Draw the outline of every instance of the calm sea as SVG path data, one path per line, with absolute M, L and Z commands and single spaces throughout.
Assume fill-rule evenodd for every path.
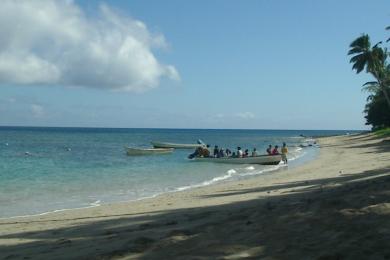
M 300 148 L 299 145 L 306 142 L 306 138 L 301 136 L 319 136 L 352 133 L 354 131 L 311 131 L 301 130 L 297 131 L 275 130 L 217 130 L 163 129 L 115 129 L 93 128 L 64 128 L 0 127 L 0 218 L 35 214 L 64 209 L 94 206 L 106 203 L 139 199 L 164 193 L 213 184 L 218 182 L 234 180 L 260 174 L 270 174 L 281 166 L 236 165 L 193 162 L 186 159 L 191 150 L 179 150 L 167 155 L 130 157 L 125 154 L 124 146 L 149 147 L 152 140 L 182 143 L 195 143 L 199 138 L 212 146 L 234 149 L 238 146 L 250 149 L 256 147 L 258 151 L 263 152 L 268 144 L 279 145 L 283 142 L 287 143 L 290 149 L 289 155 L 291 162 L 290 167 L 313 158 L 319 149 L 314 147 Z

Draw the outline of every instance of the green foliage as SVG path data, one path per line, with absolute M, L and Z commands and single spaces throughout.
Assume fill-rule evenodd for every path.
M 362 71 L 366 68 L 366 72 L 373 74 L 375 78 L 385 65 L 386 60 L 387 56 L 387 50 L 378 46 L 382 43 L 381 42 L 377 43 L 371 48 L 370 38 L 367 34 L 363 34 L 363 35 L 354 40 L 350 45 L 350 49 L 347 55 L 355 55 L 349 60 L 353 65 L 353 69 L 356 70 L 356 73 L 360 73 Z
M 375 133 L 376 135 L 382 137 L 386 137 L 390 136 L 390 127 L 386 128 L 385 128 L 375 131 Z
M 365 115 L 367 125 L 372 125 L 374 130 L 377 129 L 385 128 L 386 127 L 390 127 L 390 113 L 385 98 L 379 93 L 372 95 L 371 94 L 368 98 L 368 103 L 366 104 L 364 112 L 365 112 L 366 116 Z
M 356 70 L 356 73 L 359 73 L 364 69 L 371 59 L 370 54 L 370 50 L 371 46 L 369 37 L 367 34 L 363 34 L 363 35 L 354 40 L 350 45 L 350 49 L 348 53 L 348 55 L 355 55 L 350 59 L 350 63 L 353 63 L 353 69 Z
M 363 34 L 352 42 L 350 45 L 350 49 L 347 55 L 352 55 L 350 62 L 352 64 L 352 69 L 359 73 L 364 70 L 374 77 L 375 81 L 371 81 L 364 84 L 362 89 L 370 93 L 370 95 L 367 99 L 367 103 L 364 111 L 367 125 L 372 125 L 373 129 L 384 128 L 382 127 L 390 126 L 390 64 L 388 64 L 387 59 L 389 55 L 387 48 L 381 47 L 382 42 L 379 42 L 371 47 L 370 37 L 366 34 Z M 389 25 L 386 29 L 390 29 Z
M 372 81 L 370 82 L 366 82 L 363 86 L 362 90 L 365 91 L 369 92 L 370 93 L 376 93 L 380 91 L 380 86 L 378 82 L 376 81 Z

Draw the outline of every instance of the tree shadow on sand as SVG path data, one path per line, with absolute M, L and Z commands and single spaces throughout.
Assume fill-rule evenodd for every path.
M 248 201 L 215 206 L 151 212 L 146 212 L 140 215 L 114 215 L 88 219 L 80 219 L 80 223 L 56 229 L 30 232 L 20 232 L 13 234 L 0 234 L 0 242 L 18 238 L 23 243 L 7 246 L 0 244 L 0 259 L 108 259 L 121 257 L 143 259 L 237 259 L 241 258 L 256 259 L 267 257 L 278 259 L 299 259 L 303 258 L 328 259 L 366 259 L 371 258 L 386 259 L 390 258 L 390 169 L 385 169 L 306 182 L 289 182 L 262 188 L 242 190 L 208 196 L 229 196 L 281 189 L 294 189 L 295 192 L 285 193 L 277 196 L 261 197 Z
M 322 148 L 329 147 L 339 147 L 357 149 L 364 149 L 368 148 L 368 152 L 367 150 L 366 153 L 376 153 L 378 154 L 383 153 L 390 152 L 390 139 L 388 138 L 383 138 L 373 134 L 369 135 L 366 135 L 350 137 L 342 143 L 334 144 L 321 145 Z M 357 142 L 360 144 L 356 144 L 356 141 L 364 141 L 362 142 Z M 365 142 L 367 141 L 373 141 L 371 142 Z

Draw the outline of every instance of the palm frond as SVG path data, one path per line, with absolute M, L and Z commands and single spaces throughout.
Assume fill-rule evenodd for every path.
M 382 44 L 382 41 L 381 41 L 377 43 L 371 48 L 378 48 L 379 45 Z
M 361 86 L 374 85 L 378 85 L 380 84 L 376 81 L 370 81 L 365 83 Z
M 374 95 L 369 95 L 366 99 L 367 102 L 371 101 L 372 99 L 373 101 Z
M 376 93 L 380 91 L 381 90 L 380 87 L 379 83 L 376 81 L 369 81 L 371 82 L 366 82 L 362 87 L 362 91 L 365 91 L 371 93 Z
M 367 60 L 368 60 L 365 53 L 364 53 L 354 56 L 350 59 L 350 63 L 353 63 L 353 66 L 352 68 L 354 71 L 355 69 L 357 74 L 364 70 L 367 64 Z
M 369 49 L 370 47 L 370 40 L 368 35 L 367 34 L 363 34 L 363 35 L 357 38 L 350 44 L 350 48 L 354 48 L 356 47 L 364 49 Z
M 372 56 L 379 62 L 383 64 L 384 64 L 385 61 L 387 57 L 387 50 L 384 48 L 378 47 L 378 44 L 376 44 L 372 49 Z

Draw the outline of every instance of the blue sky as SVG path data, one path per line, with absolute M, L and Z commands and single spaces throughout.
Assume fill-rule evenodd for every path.
M 356 75 L 351 69 L 347 55 L 349 43 L 363 33 L 368 33 L 374 43 L 387 38 L 390 34 L 384 28 L 390 24 L 390 2 L 386 1 L 193 1 L 69 1 L 59 9 L 56 1 L 16 2 L 27 10 L 14 7 L 15 1 L 1 1 L 2 9 L 22 19 L 11 24 L 0 20 L 0 42 L 10 38 L 8 44 L 0 45 L 0 125 L 118 127 L 213 128 L 284 129 L 366 129 L 363 112 L 367 93 L 361 92 L 361 85 L 371 79 L 367 74 Z M 29 17 L 36 9 L 47 13 L 44 21 Z M 56 27 L 56 21 L 69 22 Z

